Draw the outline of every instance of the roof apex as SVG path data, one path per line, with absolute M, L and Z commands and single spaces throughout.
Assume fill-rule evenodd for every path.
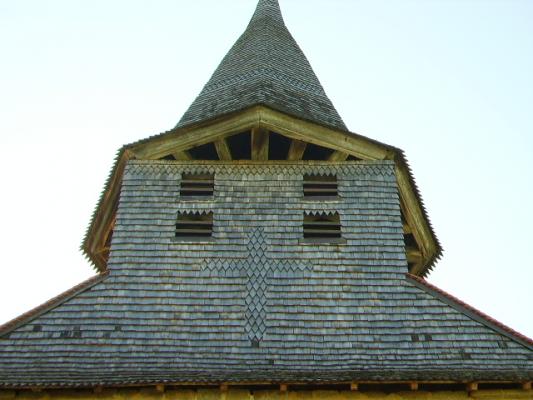
M 243 110 L 254 105 L 266 105 L 276 110 L 326 126 L 348 131 L 345 125 L 323 88 L 306 57 L 285 25 L 278 0 L 259 0 L 257 7 L 246 29 L 224 58 L 198 96 L 184 114 L 177 126 L 181 127 L 200 122 L 211 120 L 220 116 Z
M 259 0 L 255 11 L 250 21 L 249 26 L 264 18 L 268 18 L 277 23 L 280 23 L 285 26 L 278 0 Z

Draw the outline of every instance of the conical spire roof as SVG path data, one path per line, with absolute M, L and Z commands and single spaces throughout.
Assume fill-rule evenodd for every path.
M 260 104 L 323 125 L 346 130 L 346 126 L 326 94 L 307 59 L 286 27 L 277 0 L 259 0 L 256 10 L 247 28 L 224 58 L 206 85 L 178 123 L 179 127 L 213 118 Z

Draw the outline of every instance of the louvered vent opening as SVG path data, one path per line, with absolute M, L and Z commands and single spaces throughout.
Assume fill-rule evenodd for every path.
M 182 213 L 180 212 L 177 218 L 175 234 L 176 238 L 189 239 L 199 239 L 212 237 L 213 225 L 213 213 L 211 212 L 205 214 L 195 213 Z
M 304 239 L 319 240 L 324 240 L 339 239 L 342 237 L 341 232 L 340 218 L 338 213 L 327 214 L 325 213 L 321 213 L 316 215 L 305 214 L 303 228 Z
M 303 188 L 304 198 L 311 199 L 318 199 L 329 198 L 338 196 L 338 185 L 336 176 L 305 175 L 304 174 L 303 184 Z
M 181 181 L 180 196 L 183 197 L 204 197 L 213 196 L 214 186 L 214 174 L 184 174 Z

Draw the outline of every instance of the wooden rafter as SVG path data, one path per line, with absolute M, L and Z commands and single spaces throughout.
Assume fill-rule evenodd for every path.
M 422 254 L 417 248 L 411 247 L 406 248 L 406 252 L 408 263 L 413 264 L 418 264 L 423 261 Z
M 394 160 L 396 165 L 396 173 L 402 209 L 409 227 L 422 255 L 422 261 L 411 267 L 410 272 L 417 275 L 427 272 L 427 266 L 441 251 L 429 225 L 410 178 L 410 173 L 398 150 L 391 147 L 355 134 L 325 127 L 287 115 L 264 106 L 254 106 L 242 112 L 170 131 L 166 134 L 149 140 L 127 146 L 119 160 L 102 199 L 85 242 L 84 249 L 101 271 L 106 269 L 106 259 L 98 256 L 98 250 L 104 247 L 105 231 L 114 215 L 125 165 L 129 159 L 157 160 L 171 154 L 179 161 L 187 161 L 186 151 L 192 148 L 228 137 L 238 132 L 243 132 L 258 127 L 275 132 L 293 140 L 287 159 L 292 162 L 298 159 L 299 153 L 303 154 L 306 142 L 339 151 L 362 160 Z M 268 147 L 262 146 L 263 154 L 268 154 Z
M 257 127 L 252 128 L 251 145 L 251 156 L 252 160 L 260 161 L 264 161 L 268 160 L 269 140 L 269 132 L 263 128 Z
M 173 153 L 172 154 L 176 160 L 181 161 L 185 161 L 192 160 L 193 158 L 186 150 L 182 150 L 180 151 L 176 151 Z
M 338 162 L 342 161 L 346 161 L 349 156 L 349 154 L 338 150 L 336 151 L 335 151 L 328 157 L 328 161 Z
M 291 142 L 287 156 L 287 160 L 292 161 L 297 161 L 302 159 L 304 153 L 308 143 L 300 140 L 295 140 L 295 139 L 291 141 Z
M 218 156 L 221 161 L 231 161 L 232 159 L 232 155 L 227 141 L 224 137 L 214 142 L 215 146 Z

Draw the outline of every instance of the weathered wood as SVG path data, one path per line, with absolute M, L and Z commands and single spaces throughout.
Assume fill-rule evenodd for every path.
M 269 140 L 269 132 L 263 128 L 257 127 L 252 128 L 251 141 L 251 159 L 258 161 L 264 161 L 268 160 Z
M 349 154 L 341 151 L 336 150 L 338 151 L 334 151 L 328 158 L 328 161 L 336 162 L 345 161 L 349 156 Z
M 423 259 L 422 254 L 417 248 L 411 247 L 407 247 L 406 250 L 406 254 L 408 262 L 413 264 L 420 263 Z
M 231 161 L 232 159 L 230 148 L 225 138 L 220 139 L 214 142 L 217 153 L 220 160 L 225 161 Z
M 478 383 L 476 382 L 471 382 L 467 384 L 467 391 L 470 392 L 477 391 L 478 389 Z
M 187 151 L 183 150 L 179 151 L 176 151 L 172 153 L 172 155 L 176 160 L 181 161 L 188 161 L 193 159 L 193 158 Z
M 426 264 L 437 251 L 437 244 L 432 235 L 428 222 L 424 216 L 423 209 L 416 196 L 415 189 L 411 184 L 409 178 L 409 172 L 406 166 L 397 162 L 395 170 L 400 196 L 400 205 L 404 216 L 407 223 L 411 228 L 413 236 L 422 254 L 422 261 L 414 266 L 409 273 L 416 275 L 420 275 L 424 269 Z
M 307 143 L 303 141 L 299 140 L 292 140 L 289 149 L 287 157 L 287 160 L 292 161 L 296 161 L 301 160 L 306 149 L 307 145 Z
M 410 180 L 410 175 L 406 165 L 401 159 L 399 150 L 356 134 L 325 127 L 272 110 L 264 106 L 254 106 L 244 111 L 170 131 L 160 137 L 129 146 L 122 154 L 95 216 L 92 228 L 83 247 L 91 256 L 100 271 L 106 270 L 106 258 L 96 256 L 98 249 L 104 247 L 105 241 L 104 233 L 115 213 L 125 164 L 130 159 L 158 159 L 172 153 L 176 159 L 176 152 L 185 151 L 191 148 L 214 141 L 257 127 L 274 131 L 296 141 L 315 144 L 348 154 L 363 160 L 380 160 L 387 159 L 394 160 L 396 164 L 396 172 L 402 208 L 407 223 L 412 229 L 414 238 L 420 248 L 423 261 L 411 268 L 410 272 L 418 276 L 423 272 L 427 264 L 437 253 L 438 245 L 433 235 Z M 295 149 L 288 159 L 296 158 L 298 152 Z M 304 144 L 291 144 L 292 147 L 300 146 L 300 151 Z

